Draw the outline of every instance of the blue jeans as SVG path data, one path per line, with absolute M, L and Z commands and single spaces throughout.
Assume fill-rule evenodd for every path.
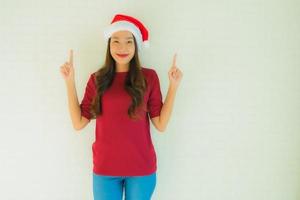
M 150 200 L 155 188 L 156 184 L 156 172 L 149 175 L 143 176 L 114 176 L 98 175 L 93 172 L 93 192 L 94 200 L 123 200 L 123 186 L 125 191 L 125 200 Z

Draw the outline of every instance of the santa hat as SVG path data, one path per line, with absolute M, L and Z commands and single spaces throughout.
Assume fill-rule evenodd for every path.
M 148 31 L 144 25 L 137 19 L 133 17 L 121 14 L 117 14 L 113 19 L 110 24 L 104 31 L 104 36 L 105 40 L 107 40 L 111 37 L 113 33 L 118 31 L 125 30 L 130 31 L 134 36 L 137 42 L 138 49 L 141 50 L 142 46 L 147 47 L 149 47 L 148 32 Z

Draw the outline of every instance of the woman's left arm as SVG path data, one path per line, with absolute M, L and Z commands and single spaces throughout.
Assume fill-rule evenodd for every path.
M 167 94 L 160 113 L 160 116 L 152 118 L 152 122 L 157 129 L 161 132 L 165 131 L 171 115 L 176 94 L 179 84 L 182 78 L 183 74 L 176 65 L 176 62 L 177 54 L 174 54 L 172 65 L 168 73 L 169 81 L 169 85 Z

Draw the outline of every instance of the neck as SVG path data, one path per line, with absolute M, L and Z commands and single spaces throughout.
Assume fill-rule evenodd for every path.
M 127 64 L 118 64 L 117 62 L 116 67 L 116 72 L 124 72 L 129 71 L 129 63 Z

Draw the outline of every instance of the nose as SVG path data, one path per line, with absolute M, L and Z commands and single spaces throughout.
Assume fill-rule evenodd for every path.
M 126 48 L 126 45 L 122 44 L 119 46 L 120 50 L 122 50 Z

